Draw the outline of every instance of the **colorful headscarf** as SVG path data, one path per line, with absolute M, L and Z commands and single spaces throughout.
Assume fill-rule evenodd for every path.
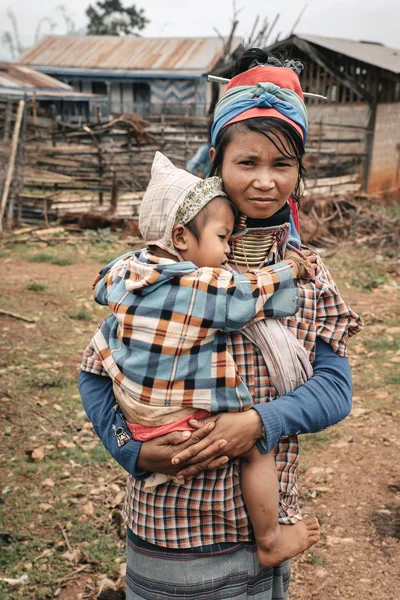
M 151 178 L 142 201 L 139 214 L 139 230 L 148 245 L 155 245 L 167 251 L 181 259 L 180 255 L 174 248 L 172 241 L 172 231 L 174 226 L 179 223 L 184 225 L 190 221 L 213 199 L 220 196 L 227 197 L 222 187 L 222 180 L 218 177 L 213 177 L 203 180 L 181 169 L 176 168 L 171 161 L 160 152 L 156 152 L 151 171 Z
M 307 138 L 308 124 L 307 112 L 303 98 L 303 94 L 297 74 L 288 68 L 282 67 L 260 65 L 238 75 L 231 79 L 222 97 L 216 106 L 213 125 L 211 131 L 212 145 L 215 146 L 218 134 L 226 125 L 256 117 L 262 117 L 266 116 L 279 118 L 291 124 L 301 134 L 304 144 Z

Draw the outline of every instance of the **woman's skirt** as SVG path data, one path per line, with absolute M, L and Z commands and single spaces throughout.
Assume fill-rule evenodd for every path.
M 128 528 L 127 552 L 126 600 L 245 600 L 287 600 L 290 576 L 290 560 L 274 568 L 263 568 L 257 560 L 256 545 L 247 544 L 222 544 L 188 550 L 178 550 L 162 548 L 149 544 L 137 538 Z

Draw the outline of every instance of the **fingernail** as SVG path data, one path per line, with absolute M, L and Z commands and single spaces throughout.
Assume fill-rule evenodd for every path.
M 191 436 L 191 432 L 189 431 L 184 431 L 183 430 L 182 435 L 185 438 L 189 438 Z
M 210 430 L 214 428 L 215 427 L 215 423 L 213 422 L 212 422 L 208 424 L 208 429 Z
M 173 458 L 171 462 L 175 465 L 180 463 L 180 460 L 177 458 Z

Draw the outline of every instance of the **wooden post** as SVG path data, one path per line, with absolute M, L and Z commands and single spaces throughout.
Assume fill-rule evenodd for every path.
M 0 232 L 3 232 L 3 217 L 10 188 L 14 171 L 15 161 L 18 144 L 20 130 L 25 106 L 25 101 L 20 99 L 18 106 L 17 114 L 14 129 L 11 145 L 11 149 L 9 162 L 4 186 L 0 206 Z
M 4 173 L 4 179 L 5 177 L 6 152 L 5 149 L 9 147 L 9 136 L 11 120 L 13 103 L 12 99 L 7 99 L 7 103 L 6 105 L 4 121 L 3 140 L 3 151 L 0 166 L 0 173 Z M 5 182 L 0 180 L 0 196 Z
M 114 169 L 113 176 L 111 192 L 110 208 L 110 212 L 113 216 L 116 213 L 118 200 L 118 181 L 116 172 Z
M 37 111 L 36 92 L 37 91 L 33 91 L 32 98 L 32 112 L 34 129 L 35 133 L 35 137 L 39 136 L 38 135 L 38 126 Z
M 365 136 L 365 156 L 363 177 L 362 186 L 363 191 L 368 192 L 369 180 L 370 173 L 371 167 L 372 156 L 374 141 L 377 110 L 377 101 L 375 100 L 369 107 L 369 112 L 366 135 Z

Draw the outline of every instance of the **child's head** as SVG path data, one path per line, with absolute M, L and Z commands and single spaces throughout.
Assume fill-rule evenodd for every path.
M 191 261 L 199 267 L 221 267 L 227 262 L 230 249 L 228 242 L 234 226 L 234 213 L 233 206 L 225 196 L 218 196 L 213 199 L 190 221 L 185 225 L 179 223 L 174 226 L 172 234 L 173 246 L 177 249 L 184 260 Z
M 198 266 L 219 267 L 226 262 L 229 251 L 228 242 L 234 223 L 234 209 L 223 190 L 222 183 L 218 176 L 203 180 L 174 166 L 165 156 L 157 152 L 153 162 L 151 179 L 142 201 L 139 218 L 139 228 L 148 246 L 160 248 L 181 260 L 189 260 Z

